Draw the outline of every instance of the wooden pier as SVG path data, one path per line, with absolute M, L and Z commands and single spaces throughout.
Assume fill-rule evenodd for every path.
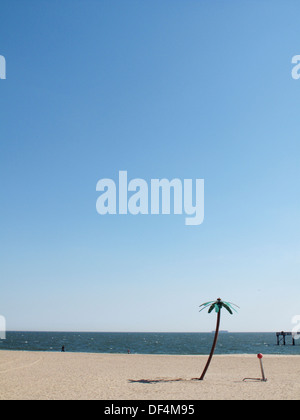
M 282 345 L 286 345 L 286 338 L 287 336 L 291 336 L 292 338 L 292 345 L 295 346 L 295 337 L 294 333 L 290 332 L 286 332 L 282 331 L 280 332 L 276 332 L 277 340 L 277 345 L 284 344 Z

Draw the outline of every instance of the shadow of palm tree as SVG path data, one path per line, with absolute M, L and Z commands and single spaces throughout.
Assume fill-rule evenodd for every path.
M 151 384 L 162 383 L 175 382 L 182 381 L 186 381 L 186 379 L 178 378 L 173 378 L 175 379 L 169 378 L 170 379 L 163 378 L 159 378 L 161 379 L 139 379 L 137 380 L 129 379 L 130 384 L 131 383 L 136 383 Z

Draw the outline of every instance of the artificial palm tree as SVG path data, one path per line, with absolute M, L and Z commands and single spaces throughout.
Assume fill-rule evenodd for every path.
M 212 347 L 207 363 L 199 380 L 203 380 L 211 361 L 214 353 L 218 338 L 220 324 L 221 316 L 221 311 L 223 307 L 231 314 L 233 314 L 232 310 L 236 311 L 233 307 L 232 305 L 236 306 L 238 306 L 230 302 L 224 302 L 219 298 L 215 301 L 211 301 L 200 305 L 200 309 L 201 307 L 200 312 L 209 306 L 208 314 L 209 313 L 211 313 L 214 309 L 217 314 L 217 323 L 215 333 L 215 335 Z

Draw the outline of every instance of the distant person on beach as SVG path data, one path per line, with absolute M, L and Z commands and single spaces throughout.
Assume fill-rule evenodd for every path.
M 62 346 L 61 352 L 65 352 L 65 346 Z
M 129 350 L 128 348 L 127 353 L 130 354 L 130 349 Z

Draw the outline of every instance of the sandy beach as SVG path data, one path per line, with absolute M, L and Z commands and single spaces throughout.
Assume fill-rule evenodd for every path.
M 256 355 L 215 355 L 204 381 L 199 381 L 192 379 L 200 375 L 207 359 L 206 356 L 142 355 L 132 354 L 104 354 L 0 351 L 0 400 L 95 400 L 210 400 L 214 399 L 231 400 L 235 399 L 244 400 L 298 400 L 300 396 L 300 356 L 282 356 L 266 355 L 263 360 L 267 382 L 253 381 L 242 382 L 244 378 L 261 378 L 259 362 Z

